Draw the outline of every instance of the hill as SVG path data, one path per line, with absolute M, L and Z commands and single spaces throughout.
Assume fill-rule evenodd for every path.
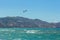
M 43 21 L 39 19 L 32 19 L 21 17 L 2 17 L 4 18 L 0 18 L 0 28 L 15 28 L 13 27 L 20 28 L 27 28 L 25 27 L 32 28 L 36 28 L 34 27 L 43 28 L 55 28 L 60 27 L 60 23 L 49 23 L 45 21 Z

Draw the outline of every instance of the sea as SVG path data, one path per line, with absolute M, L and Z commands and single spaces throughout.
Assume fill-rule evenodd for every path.
M 60 40 L 60 28 L 0 28 L 0 40 Z

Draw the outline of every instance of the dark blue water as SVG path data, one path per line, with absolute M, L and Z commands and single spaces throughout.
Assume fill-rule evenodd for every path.
M 60 28 L 0 28 L 0 40 L 60 40 Z

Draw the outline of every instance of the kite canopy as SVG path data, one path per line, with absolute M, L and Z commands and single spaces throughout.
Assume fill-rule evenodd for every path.
M 29 10 L 26 9 L 22 11 L 24 12 L 22 13 L 25 13 Z

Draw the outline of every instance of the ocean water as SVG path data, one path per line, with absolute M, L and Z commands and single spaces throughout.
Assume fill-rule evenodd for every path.
M 60 40 L 60 28 L 0 28 L 0 40 Z

